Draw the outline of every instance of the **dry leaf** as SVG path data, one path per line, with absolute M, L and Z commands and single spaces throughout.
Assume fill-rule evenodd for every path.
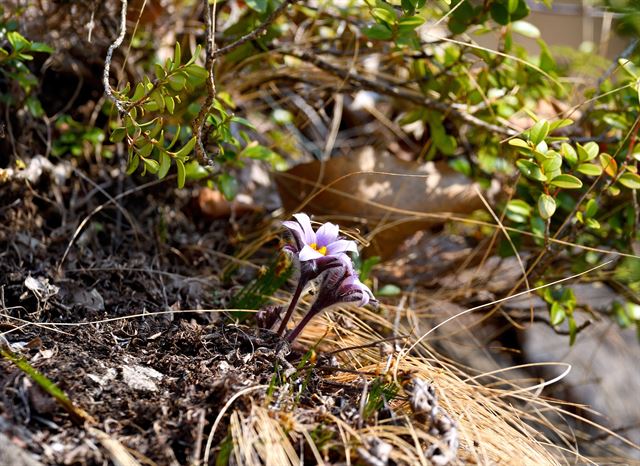
M 372 252 L 384 258 L 390 257 L 403 240 L 420 230 L 446 222 L 446 213 L 457 214 L 468 214 L 482 206 L 471 180 L 441 162 L 421 164 L 405 161 L 375 153 L 373 147 L 367 147 L 353 155 L 335 158 L 323 163 L 316 161 L 296 166 L 289 170 L 275 175 L 278 188 L 284 207 L 290 212 L 303 211 L 310 214 L 326 215 L 343 225 L 367 225 L 372 241 Z M 303 204 L 310 196 L 311 202 Z
M 216 219 L 228 217 L 233 213 L 236 215 L 241 215 L 262 210 L 257 206 L 252 204 L 236 201 L 228 201 L 221 192 L 207 188 L 202 188 L 199 193 L 197 200 L 197 207 L 201 214 L 211 219 Z

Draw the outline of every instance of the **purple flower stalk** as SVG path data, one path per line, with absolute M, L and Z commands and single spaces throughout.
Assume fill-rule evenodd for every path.
M 370 303 L 378 305 L 370 289 L 360 281 L 357 274 L 354 270 L 350 258 L 342 259 L 339 266 L 333 268 L 325 273 L 316 300 L 309 311 L 287 338 L 289 341 L 293 341 L 312 318 L 325 309 L 337 304 L 346 303 L 357 303 L 359 307 Z
M 345 262 L 352 263 L 346 252 L 358 254 L 356 242 L 339 238 L 339 227 L 331 223 L 326 223 L 320 226 L 317 231 L 313 230 L 309 217 L 304 213 L 294 215 L 295 221 L 286 221 L 282 224 L 291 231 L 295 243 L 285 246 L 285 250 L 289 251 L 298 259 L 300 270 L 300 277 L 290 304 L 278 330 L 278 334 L 282 335 L 286 329 L 286 325 L 292 314 L 306 285 L 327 270 L 342 266 Z

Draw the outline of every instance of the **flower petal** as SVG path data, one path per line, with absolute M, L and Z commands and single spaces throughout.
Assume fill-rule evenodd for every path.
M 305 243 L 308 244 L 316 243 L 316 235 L 311 225 L 310 219 L 307 215 L 303 213 L 293 215 L 296 220 L 300 225 L 304 234 L 303 238 Z
M 357 245 L 355 241 L 347 240 L 337 240 L 327 245 L 327 255 L 336 255 L 342 253 L 348 252 L 352 252 L 358 255 Z
M 317 242 L 319 246 L 327 246 L 327 247 L 338 239 L 339 230 L 339 226 L 328 222 L 320 226 L 316 232 L 316 236 Z
M 307 261 L 317 259 L 325 256 L 323 256 L 323 255 L 314 249 L 309 246 L 305 244 L 301 251 L 299 252 L 299 256 L 298 256 L 300 261 Z
M 281 223 L 285 228 L 289 229 L 292 234 L 296 243 L 297 249 L 299 250 L 303 247 L 305 243 L 304 238 L 305 240 L 305 234 L 302 228 L 298 222 L 290 221 L 285 221 Z

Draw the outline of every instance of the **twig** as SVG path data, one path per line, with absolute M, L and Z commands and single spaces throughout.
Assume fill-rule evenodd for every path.
M 215 22 L 217 1 L 214 0 L 210 6 L 209 0 L 203 0 L 207 14 L 207 18 L 206 35 L 207 39 L 206 48 L 206 61 L 205 66 L 209 74 L 207 93 L 207 97 L 193 123 L 193 128 L 196 135 L 196 146 L 195 150 L 197 158 L 201 162 L 209 161 L 202 139 L 202 134 L 205 124 L 206 116 L 216 96 L 216 92 L 214 72 L 214 67 L 216 59 L 232 51 L 261 34 L 283 13 L 288 6 L 297 0 L 286 0 L 276 9 L 272 12 L 266 20 L 255 29 L 232 43 L 226 46 L 216 50 L 215 43 Z
M 120 115 L 125 115 L 128 113 L 123 104 L 113 93 L 112 89 L 109 82 L 111 64 L 113 53 L 122 43 L 124 39 L 126 31 L 126 17 L 128 0 L 121 0 L 120 32 L 115 41 L 109 46 L 105 60 L 103 75 L 103 79 L 104 93 L 109 99 L 113 101 Z
M 193 122 L 193 129 L 196 136 L 196 146 L 195 150 L 197 158 L 201 163 L 209 160 L 202 139 L 202 133 L 207 114 L 216 96 L 216 91 L 214 71 L 215 59 L 216 59 L 215 52 L 215 37 L 216 15 L 217 0 L 215 0 L 211 3 L 207 0 L 203 0 L 207 18 L 206 31 L 206 58 L 205 67 L 208 73 L 207 88 L 207 97 L 198 114 Z
M 465 113 L 458 109 L 453 108 L 452 104 L 432 99 L 416 93 L 401 88 L 393 84 L 387 83 L 381 80 L 370 80 L 354 73 L 343 69 L 317 57 L 317 56 L 307 51 L 296 49 L 285 49 L 281 53 L 298 58 L 304 62 L 308 62 L 323 70 L 328 72 L 345 80 L 353 82 L 380 93 L 401 99 L 410 101 L 441 112 L 449 115 L 454 118 L 476 127 L 484 129 L 500 135 L 512 136 L 518 133 L 513 130 L 486 122 L 472 115 Z
M 272 12 L 266 20 L 255 29 L 244 36 L 243 36 L 234 42 L 226 46 L 219 49 L 212 54 L 214 59 L 229 53 L 247 42 L 252 40 L 264 32 L 286 9 L 290 5 L 296 2 L 298 0 L 285 0 L 279 7 Z

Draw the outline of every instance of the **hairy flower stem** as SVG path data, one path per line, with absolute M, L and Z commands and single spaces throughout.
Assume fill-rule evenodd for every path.
M 290 304 L 283 319 L 277 332 L 279 336 L 282 336 L 286 328 L 288 322 L 293 312 L 296 307 L 299 300 L 302 292 L 307 283 L 308 283 L 309 279 L 303 275 L 301 275 L 297 286 L 295 290 Z
M 322 310 L 322 307 L 315 305 L 318 303 L 314 303 L 309 311 L 287 337 L 286 339 L 290 342 L 293 342 L 295 339 L 308 323 L 314 317 Z

